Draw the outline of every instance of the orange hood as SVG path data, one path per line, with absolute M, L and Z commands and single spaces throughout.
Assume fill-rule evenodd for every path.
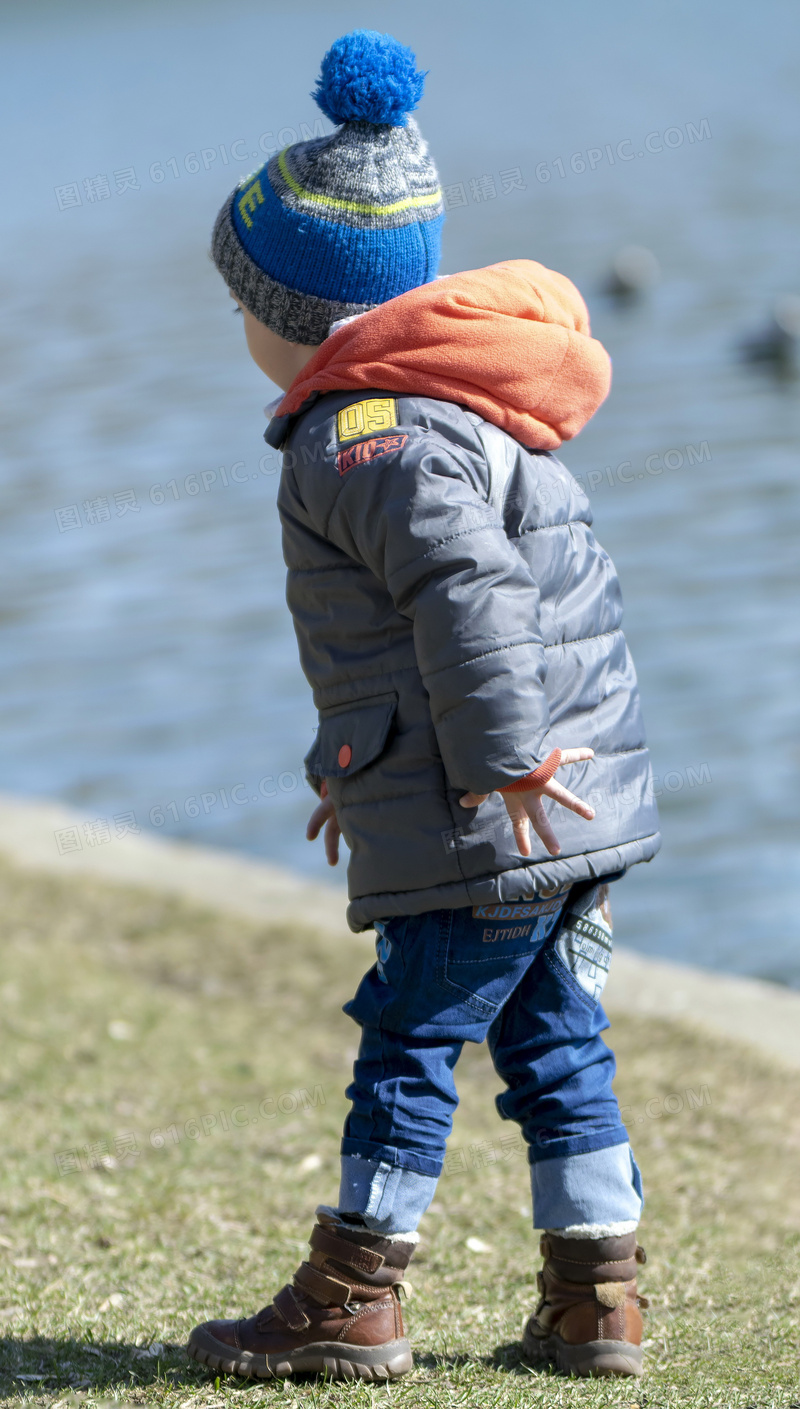
M 278 417 L 296 412 L 312 391 L 377 389 L 456 402 L 464 404 L 530 448 L 552 450 L 577 434 L 607 396 L 611 378 L 610 358 L 601 344 L 591 337 L 587 309 L 572 281 L 536 262 L 521 258 L 439 279 L 390 300 L 342 327 L 324 342 L 289 388 L 277 411 Z

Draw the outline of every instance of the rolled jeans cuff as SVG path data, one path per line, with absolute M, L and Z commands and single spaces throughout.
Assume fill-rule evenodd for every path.
M 540 1161 L 531 1165 L 531 1178 L 534 1228 L 551 1230 L 584 1227 L 588 1230 L 623 1223 L 638 1223 L 644 1203 L 641 1175 L 628 1142 L 598 1150 Z
M 341 1178 L 337 1214 L 358 1214 L 369 1231 L 386 1235 L 414 1232 L 433 1198 L 438 1181 L 437 1177 L 423 1174 L 398 1164 L 343 1153 L 341 1164 Z

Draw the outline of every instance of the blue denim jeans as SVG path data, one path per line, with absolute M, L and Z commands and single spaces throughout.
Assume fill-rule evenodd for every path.
M 610 957 L 610 932 L 597 907 L 599 887 L 594 883 L 526 903 L 443 910 L 377 923 L 377 960 L 344 1010 L 361 1026 L 361 1042 L 348 1095 L 353 1105 L 344 1127 L 341 1210 L 360 1213 L 376 1228 L 389 1219 L 419 1217 L 433 1195 L 458 1099 L 453 1074 L 464 1043 L 487 1041 L 495 1068 L 506 1087 L 495 1101 L 501 1117 L 518 1123 L 528 1147 L 535 1201 L 539 1190 L 539 1227 L 636 1222 L 641 1205 L 641 1188 L 612 1086 L 616 1060 L 600 1035 L 609 1024 L 598 998 Z

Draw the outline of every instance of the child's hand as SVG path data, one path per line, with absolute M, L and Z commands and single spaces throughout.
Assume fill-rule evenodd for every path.
M 328 795 L 327 783 L 323 780 L 320 796 L 321 801 L 312 814 L 306 829 L 306 836 L 309 841 L 315 840 L 324 826 L 324 842 L 326 858 L 330 866 L 337 866 L 339 858 L 339 838 L 341 834 L 333 804 Z
M 542 801 L 542 797 L 550 797 L 587 820 L 592 820 L 595 814 L 593 809 L 552 778 L 540 787 L 529 790 L 501 794 L 512 822 L 518 849 L 523 856 L 530 856 L 531 850 L 529 827 L 530 823 L 550 854 L 556 857 L 560 852 L 560 846 L 548 819 Z M 561 751 L 558 767 L 590 759 L 595 755 L 591 748 L 574 748 Z M 459 800 L 463 807 L 477 807 L 489 796 L 467 793 Z

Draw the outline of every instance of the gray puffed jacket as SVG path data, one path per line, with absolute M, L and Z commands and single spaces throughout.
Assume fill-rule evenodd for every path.
M 622 600 L 614 566 L 591 532 L 592 515 L 586 496 L 553 453 L 530 450 L 465 406 L 421 396 L 394 395 L 378 390 L 314 393 L 297 414 L 273 420 L 265 438 L 285 451 L 279 498 L 290 605 L 304 669 L 319 712 L 319 731 L 305 764 L 316 791 L 325 779 L 350 853 L 348 921 L 356 932 L 390 916 L 519 900 L 574 880 L 618 874 L 659 850 L 658 823 L 634 669 L 621 628 Z M 590 823 L 554 803 L 546 803 L 562 852 L 552 859 L 534 834 L 532 856 L 520 856 L 499 788 L 532 771 L 556 747 L 593 747 L 594 759 L 559 771 L 558 779 L 596 808 Z M 465 810 L 458 802 L 465 791 L 491 794 L 479 808 Z

